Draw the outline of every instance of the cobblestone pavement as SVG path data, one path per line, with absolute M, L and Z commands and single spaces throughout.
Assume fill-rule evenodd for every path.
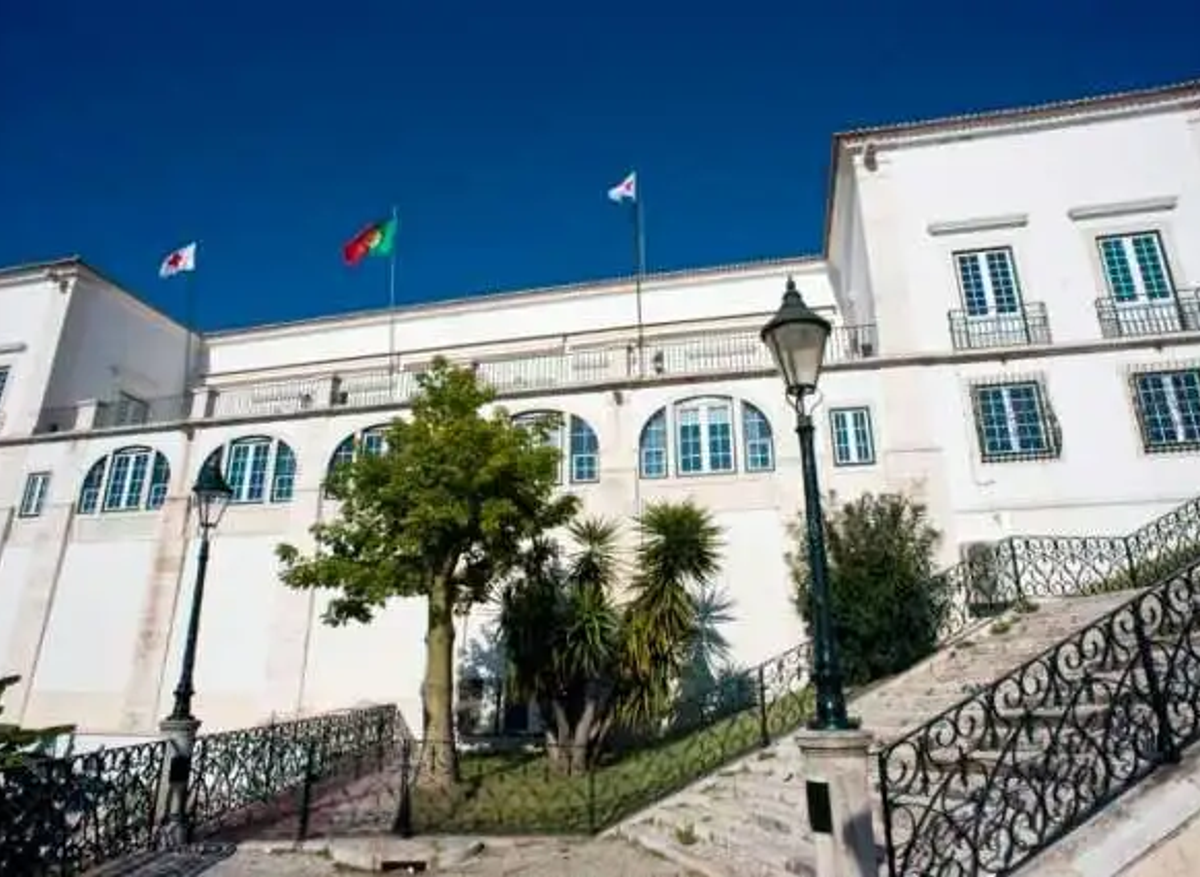
M 478 856 L 455 868 L 429 872 L 452 877 L 689 877 L 691 872 L 618 840 L 573 841 L 532 840 L 528 842 L 495 844 L 487 848 Z M 241 850 L 232 857 L 206 871 L 204 877 L 341 877 L 351 873 L 324 857 L 310 854 Z

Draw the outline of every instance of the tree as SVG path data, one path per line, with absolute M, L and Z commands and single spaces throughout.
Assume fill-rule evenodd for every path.
M 934 552 L 941 535 L 930 525 L 925 507 L 900 494 L 865 495 L 840 507 L 827 517 L 824 528 L 828 558 L 831 615 L 845 682 L 857 686 L 904 670 L 936 650 L 940 625 L 948 608 L 946 584 L 935 574 Z M 811 628 L 807 544 L 802 520 L 790 529 L 796 548 L 788 557 L 796 592 L 796 607 Z
M 67 725 L 38 729 L 26 729 L 14 724 L 0 722 L 0 770 L 9 769 L 27 764 L 42 749 L 53 744 L 61 735 L 73 733 L 74 726 Z M 6 691 L 20 681 L 20 675 L 0 676 L 0 702 Z M 4 711 L 0 703 L 0 715 Z
M 426 663 L 422 694 L 424 703 L 421 776 L 429 782 L 446 786 L 458 780 L 453 714 L 454 613 L 488 599 L 492 583 L 505 575 L 519 559 L 522 547 L 548 530 L 566 524 L 576 513 L 577 499 L 558 493 L 559 451 L 546 443 L 550 421 L 518 426 L 501 407 L 483 415 L 482 408 L 494 400 L 494 392 L 467 369 L 451 366 L 440 358 L 419 379 L 409 418 L 391 422 L 382 454 L 358 454 L 330 477 L 329 492 L 341 505 L 335 520 L 312 527 L 316 551 L 305 557 L 292 545 L 279 545 L 283 582 L 294 589 L 327 588 L 340 592 L 330 602 L 323 620 L 330 625 L 367 621 L 393 597 L 424 597 L 427 608 Z
M 526 553 L 520 572 L 502 592 L 499 624 L 506 658 L 508 691 L 516 700 L 535 704 L 543 720 L 551 762 L 568 774 L 581 767 L 600 744 L 613 721 L 621 689 L 622 619 L 610 593 L 617 582 L 616 525 L 596 518 L 575 523 L 568 532 L 577 547 L 564 561 L 562 546 L 549 539 L 536 540 Z
M 650 504 L 638 520 L 639 540 L 629 602 L 619 608 L 614 594 L 620 582 L 621 565 L 616 553 L 617 525 L 596 519 L 578 522 L 568 530 L 574 547 L 568 552 L 551 540 L 538 540 L 527 552 L 520 571 L 506 587 L 501 598 L 500 628 L 507 661 L 509 690 L 516 697 L 536 704 L 543 718 L 552 760 L 562 771 L 575 771 L 596 757 L 613 728 L 655 729 L 670 709 L 689 658 L 696 653 L 701 635 L 698 599 L 719 568 L 719 531 L 707 513 L 688 502 Z

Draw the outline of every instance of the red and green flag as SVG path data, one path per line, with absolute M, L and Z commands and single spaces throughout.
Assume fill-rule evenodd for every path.
M 344 261 L 349 265 L 355 265 L 368 256 L 389 256 L 393 252 L 398 225 L 398 219 L 394 216 L 388 219 L 374 222 L 363 229 L 343 246 Z

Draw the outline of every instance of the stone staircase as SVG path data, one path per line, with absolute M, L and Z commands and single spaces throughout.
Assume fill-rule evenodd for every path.
M 609 831 L 708 877 L 804 877 L 815 874 L 815 860 L 808 828 L 802 757 L 793 739 L 785 737 L 654 805 Z M 1133 592 L 1125 591 L 1099 596 L 1043 600 L 978 624 L 911 669 L 868 690 L 851 701 L 850 713 L 862 719 L 862 726 L 875 734 L 878 746 L 923 723 L 1131 598 Z M 877 838 L 883 838 L 880 805 L 876 789 L 874 804 Z

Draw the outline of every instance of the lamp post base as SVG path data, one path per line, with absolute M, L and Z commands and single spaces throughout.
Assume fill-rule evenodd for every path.
M 817 877 L 876 877 L 879 873 L 879 858 L 875 841 L 869 775 L 869 748 L 873 738 L 870 733 L 859 730 L 804 730 L 797 733 L 795 738 L 803 756 L 809 821 L 813 836 Z
M 190 841 L 190 828 L 187 817 L 189 780 L 191 773 L 192 757 L 201 722 L 193 718 L 167 718 L 160 722 L 159 728 L 167 744 L 166 755 L 160 787 L 158 814 L 162 843 L 167 846 L 178 846 Z

